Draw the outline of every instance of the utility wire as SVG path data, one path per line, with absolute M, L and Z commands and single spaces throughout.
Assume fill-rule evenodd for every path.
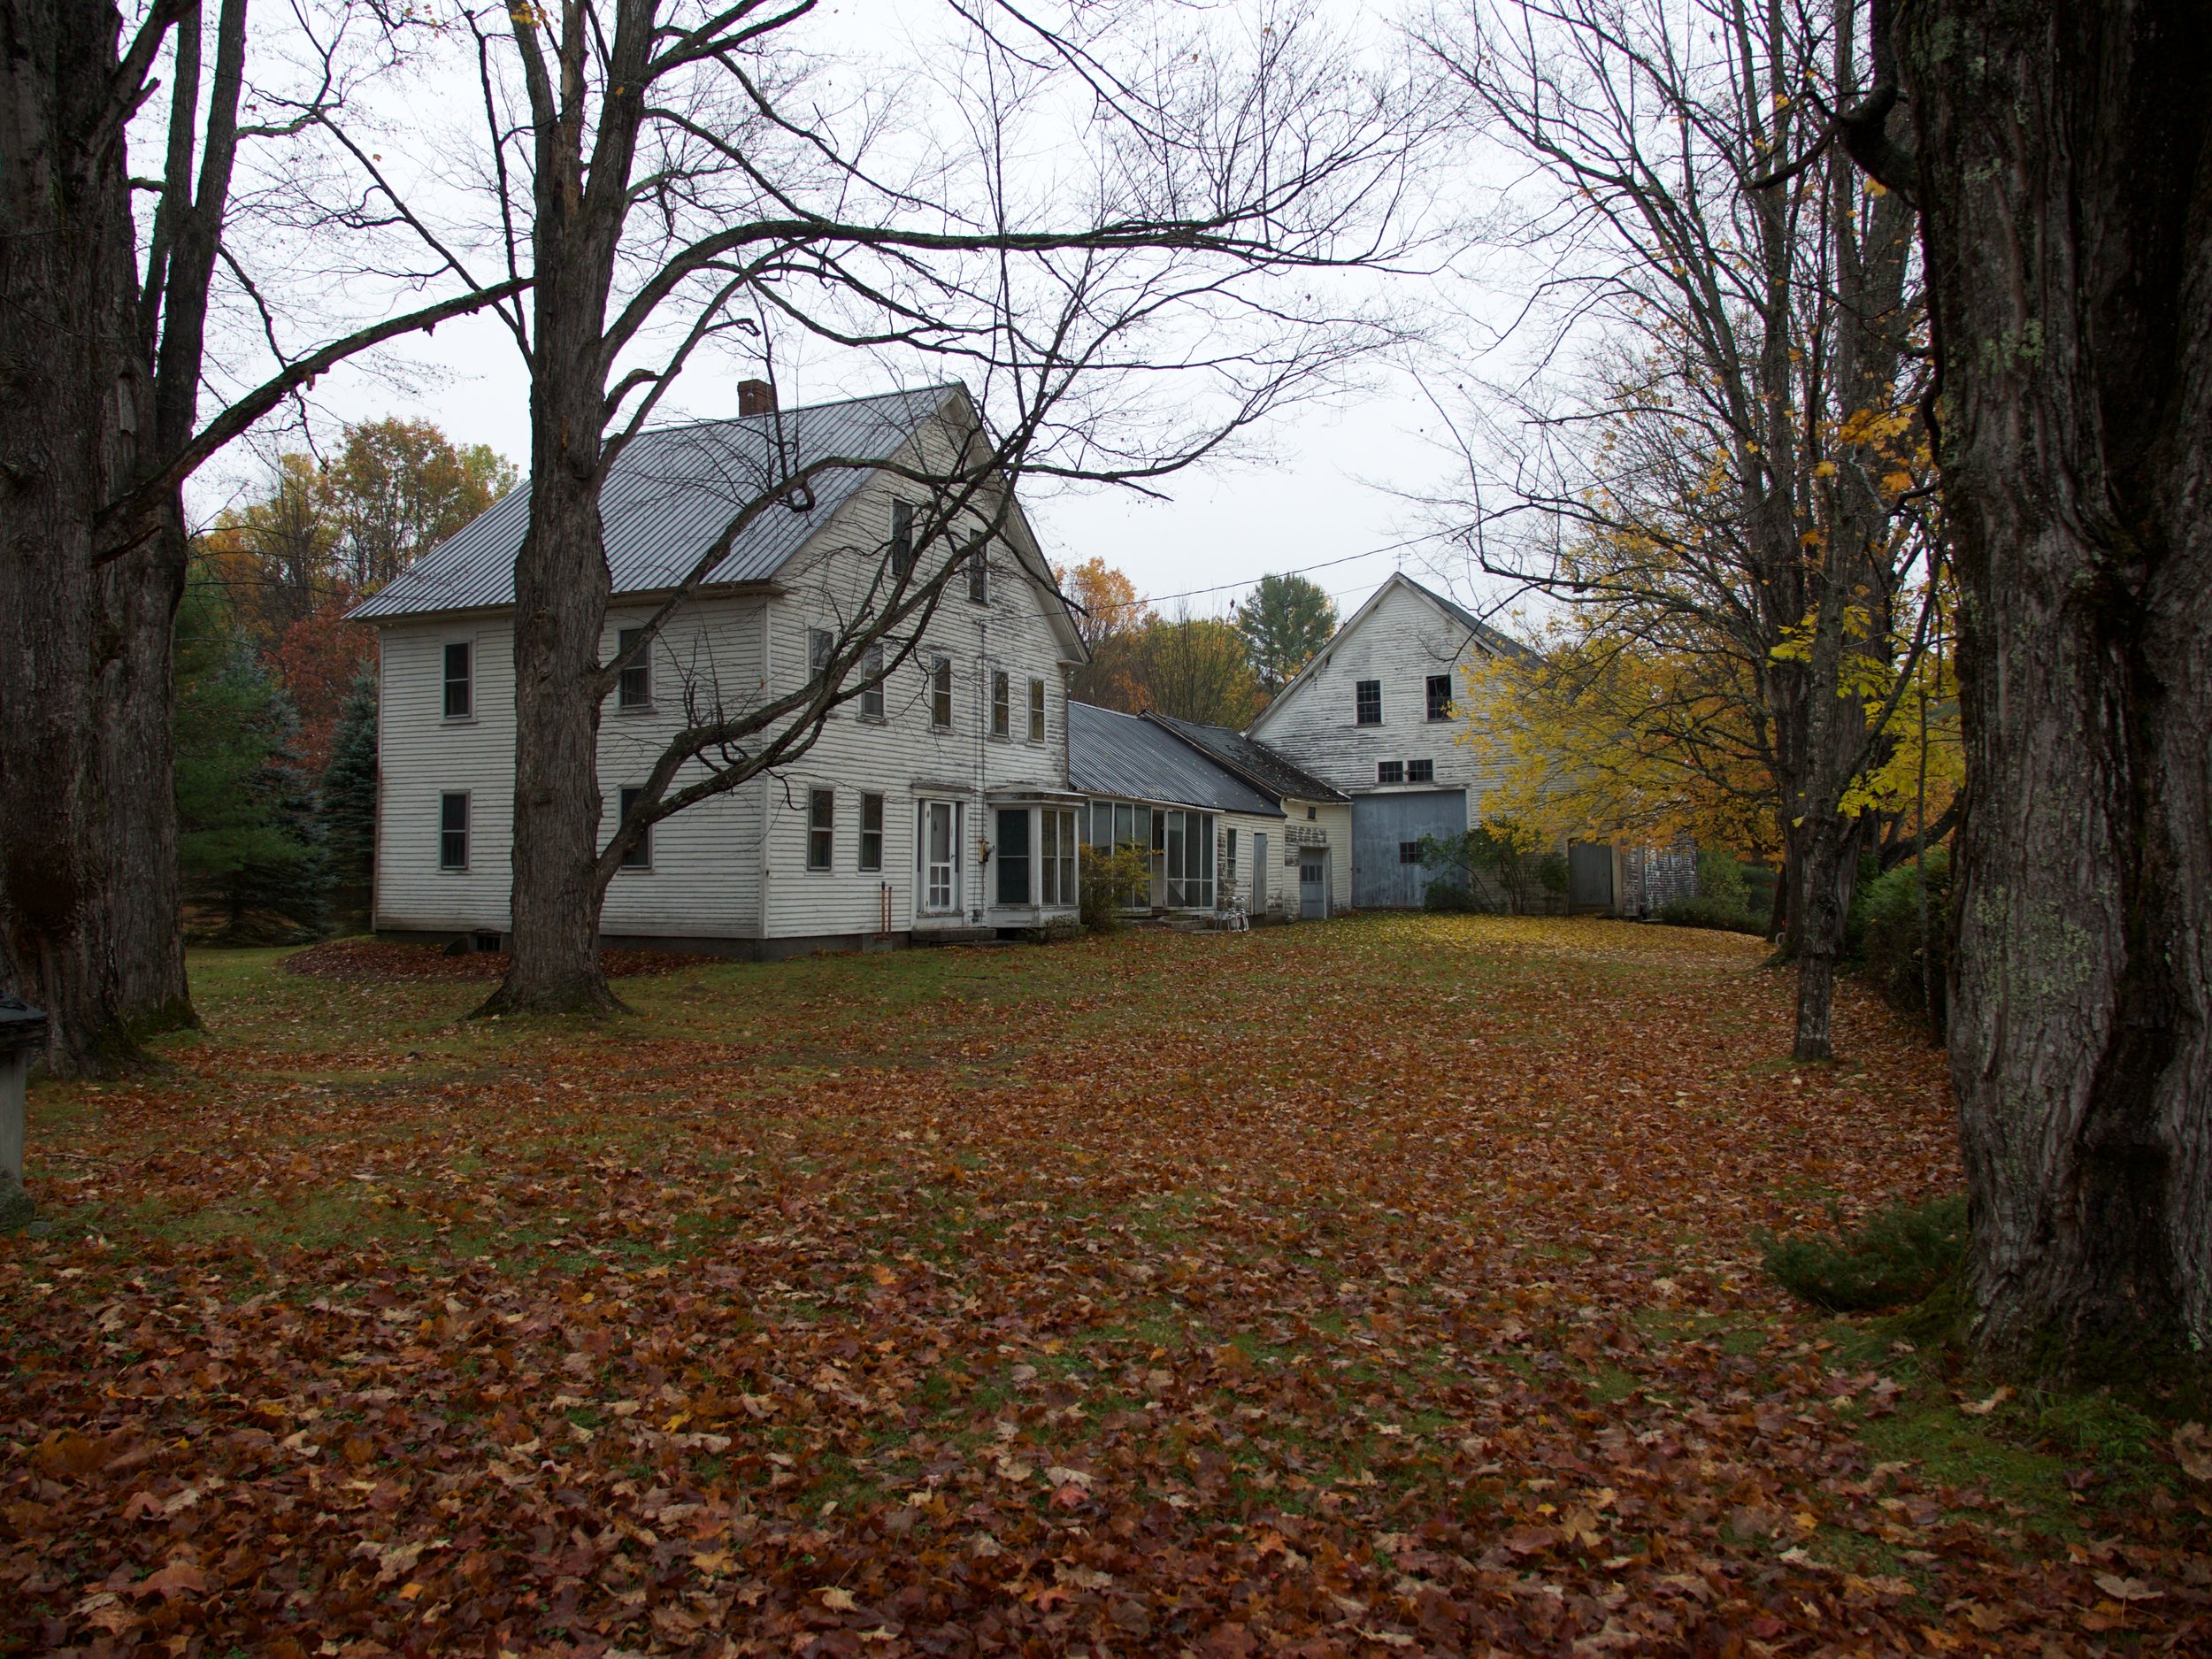
M 1148 606 L 1179 599 L 1206 595 L 1251 588 L 1263 578 L 1256 578 L 1164 595 L 1140 596 L 1134 600 L 1095 606 L 1091 609 L 1101 611 Z M 1279 575 L 1304 574 L 1383 554 L 1399 551 L 1434 538 L 1423 535 L 1286 571 L 1265 572 Z

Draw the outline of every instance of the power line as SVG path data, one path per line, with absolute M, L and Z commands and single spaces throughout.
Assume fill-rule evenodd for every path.
M 1094 607 L 1100 611 L 1152 605 L 1174 600 L 1201 596 L 1250 588 L 1263 578 L 1255 579 L 1159 595 L 1148 595 L 1127 601 Z M 1426 534 L 1286 571 L 1266 572 L 1279 575 L 1304 574 L 1379 555 L 1398 551 L 1432 539 Z

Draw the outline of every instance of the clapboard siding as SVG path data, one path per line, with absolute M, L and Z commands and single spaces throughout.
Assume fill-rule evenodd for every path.
M 1487 658 L 1464 623 L 1448 615 L 1415 585 L 1395 578 L 1333 639 L 1315 664 L 1260 716 L 1250 733 L 1312 774 L 1349 793 L 1367 793 L 1391 787 L 1378 785 L 1378 762 L 1428 759 L 1435 768 L 1433 782 L 1404 785 L 1408 790 L 1465 788 L 1471 827 L 1481 818 L 1484 799 L 1502 781 L 1506 762 L 1499 746 L 1485 740 L 1480 722 L 1463 718 L 1470 690 L 1465 669 Z M 1450 673 L 1459 718 L 1433 721 L 1426 718 L 1425 682 L 1428 675 Z M 1380 681 L 1382 723 L 1363 727 L 1356 723 L 1356 687 L 1364 679 Z
M 379 928 L 506 931 L 509 907 L 513 740 L 513 682 L 510 631 L 504 618 L 388 627 L 380 635 L 379 824 L 376 845 L 375 914 Z M 472 799 L 469 868 L 451 872 L 439 868 L 440 798 L 447 791 L 466 791 Z M 464 640 L 474 647 L 473 716 L 465 723 L 442 718 L 444 646 Z

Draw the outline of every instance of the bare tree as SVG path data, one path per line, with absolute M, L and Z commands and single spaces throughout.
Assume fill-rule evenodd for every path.
M 2200 1375 L 2212 1334 L 2212 795 L 2205 757 L 2212 702 L 2212 21 L 2185 0 L 2007 8 L 1926 0 L 1897 10 L 1896 55 L 1888 53 L 1888 5 L 1876 5 L 1875 82 L 1823 132 L 1921 209 L 1939 357 L 1942 476 L 1964 607 L 1958 665 L 1965 724 L 1968 805 L 1959 835 L 1949 1042 L 1973 1204 L 1971 1271 L 1979 1346 L 1993 1358 L 2039 1373 L 2141 1384 Z
M 599 899 L 618 852 L 656 819 L 803 752 L 828 711 L 902 657 L 954 572 L 1005 540 L 1015 488 L 1025 479 L 1082 479 L 1141 485 L 1217 452 L 1238 430 L 1329 379 L 1389 332 L 1327 303 L 1319 276 L 1388 256 L 1416 126 L 1396 88 L 1370 82 L 1297 14 L 1271 17 L 1231 50 L 1203 32 L 1121 42 L 1088 32 L 1099 15 L 1078 6 L 1056 25 L 995 4 L 950 7 L 949 84 L 923 104 L 956 111 L 960 132 L 900 127 L 875 103 L 833 108 L 804 88 L 810 1 L 568 0 L 555 12 L 506 7 L 472 15 L 506 261 L 534 274 L 530 306 L 503 312 L 532 375 L 529 524 L 516 565 L 518 741 L 511 973 L 488 1007 L 545 1010 L 611 1006 L 595 955 Z M 631 818 L 603 848 L 595 770 L 601 703 L 665 616 L 613 661 L 598 660 L 611 587 L 598 509 L 602 485 L 695 354 L 745 340 L 772 375 L 772 341 L 788 335 L 936 365 L 969 383 L 978 418 L 940 457 L 910 464 L 930 507 L 912 565 L 856 598 L 806 691 L 737 712 L 716 705 L 664 754 Z M 1134 383 L 1172 371 L 1209 387 L 1171 420 L 1148 419 Z M 794 473 L 731 505 L 729 535 L 810 481 Z M 1065 117 L 1056 171 L 1014 165 L 1041 124 Z M 677 788 L 678 773 L 704 763 L 709 775 Z
M 1693 635 L 1755 695 L 1743 735 L 1777 786 L 1772 806 L 1787 859 L 1787 934 L 1799 964 L 1796 1057 L 1829 1057 L 1833 983 L 1865 827 L 1852 792 L 1884 757 L 1891 717 L 1919 649 L 1930 535 L 1922 503 L 1911 207 L 1900 195 L 1867 189 L 1840 155 L 1774 175 L 1828 104 L 1857 96 L 1860 49 L 1852 0 L 1801 12 L 1730 0 L 1500 0 L 1462 25 L 1431 28 L 1426 43 L 1489 136 L 1532 165 L 1533 200 L 1518 223 L 1519 247 L 1545 264 L 1528 326 L 1544 330 L 1540 384 L 1491 388 L 1480 462 L 1507 466 L 1462 532 L 1483 569 L 1602 617 L 1600 631 L 1622 640 Z M 1574 360 L 1586 365 L 1578 393 L 1555 399 Z
M 12 138 L 0 151 L 0 980 L 45 1002 L 54 1018 L 46 1063 L 57 1073 L 91 1073 L 133 1063 L 135 1032 L 191 1018 L 181 949 L 171 751 L 173 623 L 187 567 L 181 488 L 196 468 L 320 373 L 360 351 L 519 290 L 514 279 L 482 289 L 446 282 L 443 296 L 347 329 L 290 341 L 285 318 L 238 245 L 242 210 L 233 189 L 249 145 L 294 145 L 341 104 L 350 83 L 355 12 L 342 9 L 294 38 L 280 83 L 256 87 L 250 73 L 246 0 L 221 0 L 212 13 L 186 0 L 155 0 L 127 35 L 113 6 L 72 0 L 23 0 L 0 8 L 11 68 L 0 81 L 0 115 Z M 134 181 L 126 163 L 132 123 L 165 89 L 158 173 Z M 206 413 L 222 304 L 234 303 L 253 327 Z M 153 203 L 151 227 L 141 236 L 131 201 L 137 188 Z

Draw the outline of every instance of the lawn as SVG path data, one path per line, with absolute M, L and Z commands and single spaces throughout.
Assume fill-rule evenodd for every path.
M 2113 1404 L 2000 1398 L 1898 1324 L 1814 1315 L 1763 1279 L 1757 1239 L 1956 1187 L 1942 1059 L 1868 1000 L 1842 996 L 1837 1067 L 1788 1065 L 1789 986 L 1743 938 L 1601 922 L 1401 917 L 1253 933 L 704 966 L 620 981 L 634 1016 L 596 1026 L 462 1020 L 484 985 L 299 978 L 267 953 L 202 954 L 192 965 L 206 1031 L 165 1049 L 170 1070 L 136 1084 L 34 1092 L 29 1175 L 44 1233 L 0 1241 L 0 1651 L 362 1655 L 396 1653 L 1425 1653 L 2202 1652 L 2212 1647 L 2211 1509 L 2148 1421 Z

